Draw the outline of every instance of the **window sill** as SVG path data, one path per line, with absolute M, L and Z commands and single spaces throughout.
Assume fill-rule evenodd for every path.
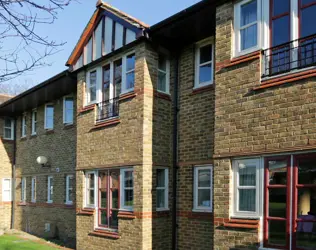
M 213 213 L 211 209 L 193 209 L 192 212 L 201 213 Z
M 155 96 L 161 99 L 162 99 L 166 100 L 171 101 L 171 97 L 170 93 L 168 93 L 162 92 L 157 90 L 156 92 L 155 90 Z
M 95 104 L 90 104 L 88 105 L 87 105 L 81 108 L 78 112 L 79 113 L 84 113 L 89 111 L 94 110 Z
M 134 91 L 133 89 L 132 91 L 124 93 L 122 93 L 119 97 L 119 101 L 121 101 L 136 97 L 137 95 Z
M 259 228 L 259 220 L 253 220 L 235 219 L 230 219 L 229 222 L 224 222 L 223 226 L 225 227 L 232 228 L 252 229 L 254 229 L 258 230 Z
M 53 201 L 47 201 L 46 203 L 49 205 L 53 204 Z
M 103 230 L 99 230 L 97 229 L 92 232 L 88 234 L 92 236 L 102 237 L 114 239 L 119 239 L 122 237 L 116 232 L 109 231 Z
M 168 208 L 156 208 L 156 212 L 168 212 L 171 210 Z
M 20 138 L 20 141 L 24 141 L 28 139 L 26 138 L 28 137 L 24 136 Z
M 54 129 L 46 129 L 45 133 L 46 135 L 53 134 L 54 134 Z
M 213 86 L 214 81 L 210 81 L 212 82 L 208 82 L 198 85 L 194 84 L 193 91 L 198 91 L 198 90 L 212 86 Z
M 21 206 L 26 206 L 27 205 L 26 202 L 20 202 L 16 205 Z
M 120 118 L 118 117 L 114 117 L 112 118 L 111 118 L 97 122 L 92 130 L 93 130 L 109 126 L 113 126 L 119 124 L 120 122 Z
M 76 214 L 79 215 L 85 215 L 89 216 L 94 215 L 95 209 L 93 208 L 82 208 L 84 209 L 79 209 Z
M 30 138 L 36 138 L 38 136 L 36 135 L 38 134 L 34 133 L 32 134 L 31 134 Z
M 214 90 L 214 84 L 210 84 L 212 85 L 203 86 L 205 87 L 194 88 L 191 94 L 192 95 L 193 95 L 205 92 L 212 90 Z
M 119 211 L 118 216 L 118 218 L 123 219 L 136 219 L 136 216 L 134 212 L 130 211 Z
M 64 125 L 63 129 L 66 130 L 71 129 L 75 127 L 73 123 L 69 124 L 64 124 Z

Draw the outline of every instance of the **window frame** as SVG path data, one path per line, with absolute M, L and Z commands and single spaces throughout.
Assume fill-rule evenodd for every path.
M 12 200 L 12 179 L 10 178 L 2 178 L 2 202 L 11 202 Z M 9 180 L 10 183 L 9 188 L 10 186 L 9 190 L 6 190 L 4 186 L 4 182 L 7 180 Z M 9 199 L 4 199 L 4 193 L 7 191 L 9 191 Z
M 193 179 L 193 211 L 204 212 L 213 212 L 213 165 L 202 165 L 198 166 L 194 166 L 194 169 L 193 174 L 194 172 Z M 210 192 L 210 207 L 208 207 L 198 206 L 198 189 L 199 191 L 198 182 L 198 171 L 200 170 L 210 170 L 210 188 L 209 186 Z M 203 189 L 207 189 L 207 187 L 203 187 Z
M 21 138 L 25 138 L 27 135 L 27 113 L 23 113 L 23 114 L 21 118 Z
M 31 135 L 36 135 L 37 133 L 37 109 L 33 109 L 32 111 L 31 118 Z
M 259 218 L 261 214 L 261 207 L 262 199 L 260 198 L 262 194 L 262 181 L 260 181 L 260 177 L 264 177 L 263 176 L 261 172 L 261 160 L 258 158 L 248 158 L 246 159 L 235 159 L 232 161 L 233 179 L 233 216 L 237 217 L 246 218 Z M 238 167 L 239 163 L 246 164 L 255 164 L 256 166 L 256 187 L 255 185 L 256 193 L 256 210 L 255 212 L 247 211 L 239 211 L 239 199 L 238 190 L 241 189 L 254 189 L 252 188 L 248 188 L 248 186 L 240 188 L 239 185 L 239 174 Z
M 210 86 L 214 83 L 215 71 L 214 57 L 215 51 L 215 46 L 214 37 L 210 37 L 196 43 L 195 50 L 195 70 L 194 89 L 202 88 L 203 87 Z M 200 84 L 199 80 L 200 74 L 200 67 L 208 64 L 211 63 L 212 67 L 212 78 L 210 81 L 204 82 Z M 200 64 L 200 49 L 211 44 L 212 48 L 212 60 L 204 63 Z
M 26 202 L 26 177 L 22 177 L 21 182 L 21 202 L 24 203 Z
M 74 181 L 74 176 L 73 174 L 69 174 L 67 175 L 66 176 L 66 195 L 65 204 L 70 205 L 72 205 L 74 201 L 72 200 L 70 200 L 70 191 L 69 193 L 70 189 L 72 192 L 74 188 L 73 186 L 71 187 L 69 186 L 70 182 L 69 184 L 70 181 L 68 180 L 73 179 Z
M 134 203 L 134 170 L 135 169 L 131 168 L 120 169 L 120 181 L 121 179 L 120 186 L 120 209 L 118 210 L 129 211 L 133 211 Z M 125 190 L 133 190 L 133 206 L 126 206 L 125 203 Z M 126 188 L 125 185 L 125 173 L 128 172 L 132 172 L 133 174 L 133 187 L 129 188 L 131 187 Z
M 160 168 L 156 168 L 156 211 L 162 211 L 169 210 L 169 168 L 165 167 L 158 167 Z M 157 201 L 158 195 L 157 189 L 158 190 L 164 190 L 165 207 L 158 207 Z M 164 187 L 159 187 L 157 186 L 158 178 L 157 171 L 159 170 L 164 170 L 165 180 Z
M 8 140 L 14 140 L 14 119 L 10 118 L 6 118 L 2 121 L 4 122 L 3 129 L 3 139 Z M 6 129 L 10 129 L 11 133 L 11 134 L 10 138 L 6 137 L 5 129 L 6 131 Z M 10 120 L 11 125 L 9 126 L 11 127 L 6 127 L 5 125 L 6 119 Z
M 167 56 L 164 55 L 166 62 L 166 71 L 160 69 L 159 66 L 159 58 L 158 61 L 158 65 L 157 69 L 158 73 L 157 80 L 157 91 L 165 94 L 170 94 L 170 61 Z M 160 90 L 159 87 L 159 73 L 164 73 L 166 76 L 166 91 Z M 160 56 L 159 54 L 158 57 Z
M 48 176 L 47 179 L 47 203 L 53 203 L 53 191 L 54 184 L 53 182 L 53 186 L 51 190 L 51 181 L 54 181 L 54 177 L 52 176 Z
M 255 22 L 254 22 L 250 24 L 240 27 L 241 14 L 241 6 L 242 6 L 254 0 L 243 0 L 234 4 L 234 22 L 233 29 L 234 27 L 233 52 L 233 57 L 236 57 L 245 55 L 256 51 L 260 49 L 261 47 L 261 33 L 262 19 L 261 0 L 256 0 L 257 2 L 257 22 L 256 20 L 257 28 L 257 45 L 253 47 L 243 50 L 241 50 L 241 37 L 240 32 L 242 28 L 247 27 L 248 27 L 255 24 Z
M 87 72 L 87 76 L 85 90 L 85 104 L 86 106 L 90 105 L 95 104 L 98 102 L 98 88 L 99 68 L 95 68 Z M 91 74 L 94 73 L 95 73 L 96 76 L 95 85 L 96 96 L 95 100 L 91 101 L 91 93 L 90 88 L 91 90 Z
M 135 87 L 136 80 L 135 75 L 136 77 L 136 55 L 135 51 L 130 51 L 122 57 L 122 79 L 121 94 L 129 93 L 130 92 L 134 91 Z M 135 62 L 134 69 L 127 71 L 127 57 L 133 55 L 134 53 L 135 58 Z M 129 74 L 133 72 L 134 74 L 134 87 L 128 89 L 127 86 L 127 74 Z
M 36 183 L 37 185 L 36 181 L 36 177 L 34 177 L 36 176 L 32 177 L 31 184 L 31 202 L 35 203 L 36 201 Z
M 63 121 L 64 125 L 70 125 L 74 124 L 74 97 L 72 96 L 64 96 L 63 99 Z M 71 108 L 73 116 L 72 117 L 72 121 L 69 122 L 65 119 L 67 119 L 67 111 L 71 109 L 66 109 L 66 101 L 67 99 L 71 99 L 72 101 L 72 110 Z
M 54 128 L 54 123 L 55 109 L 54 104 L 50 103 L 46 104 L 45 103 L 45 107 L 44 122 L 44 129 L 49 130 L 53 130 Z M 47 107 L 50 106 L 53 108 L 52 124 L 52 125 L 51 129 L 50 127 L 47 127 Z
M 85 174 L 85 196 L 84 207 L 89 208 L 96 208 L 97 200 L 96 201 L 97 195 L 97 184 L 98 178 L 97 180 L 98 171 L 86 171 Z M 93 187 L 94 195 L 94 204 L 88 204 L 88 201 L 89 191 L 93 189 L 92 188 L 91 189 L 88 181 L 89 181 L 88 175 L 90 174 L 93 174 L 94 176 L 94 189 Z

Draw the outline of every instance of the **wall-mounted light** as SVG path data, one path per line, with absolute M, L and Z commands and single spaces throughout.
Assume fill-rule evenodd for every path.
M 43 167 L 51 167 L 47 164 L 48 160 L 47 157 L 43 156 L 39 156 L 38 158 L 37 156 L 37 160 L 36 158 L 37 163 Z

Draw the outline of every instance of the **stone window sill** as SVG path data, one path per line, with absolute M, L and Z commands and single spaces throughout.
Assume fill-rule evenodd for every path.
M 155 92 L 155 96 L 161 99 L 162 99 L 166 100 L 171 101 L 171 95 L 167 93 L 161 92 L 156 90 Z
M 54 129 L 46 129 L 45 134 L 49 135 L 50 134 L 54 134 Z
M 121 101 L 136 97 L 138 95 L 133 91 L 129 92 L 128 92 L 120 95 L 119 97 L 119 101 Z
M 90 216 L 94 214 L 95 210 L 96 209 L 90 208 L 82 208 L 84 209 L 80 209 L 77 211 L 77 215 L 85 215 Z
M 121 210 L 118 214 L 118 218 L 123 219 L 136 219 L 136 216 L 134 212 L 122 211 Z
M 118 117 L 114 117 L 116 118 L 112 118 L 99 122 L 97 122 L 92 130 L 101 128 L 109 126 L 113 126 L 119 124 L 120 122 L 120 118 Z
M 97 229 L 92 232 L 88 234 L 90 235 L 93 236 L 108 238 L 113 239 L 119 239 L 122 237 L 116 232 L 109 231 L 103 230 L 99 230 Z

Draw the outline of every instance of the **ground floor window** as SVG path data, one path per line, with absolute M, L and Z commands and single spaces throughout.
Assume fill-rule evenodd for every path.
M 212 210 L 212 166 L 197 166 L 195 167 L 194 168 L 194 204 L 193 209 L 196 210 L 203 212 L 211 212 Z

